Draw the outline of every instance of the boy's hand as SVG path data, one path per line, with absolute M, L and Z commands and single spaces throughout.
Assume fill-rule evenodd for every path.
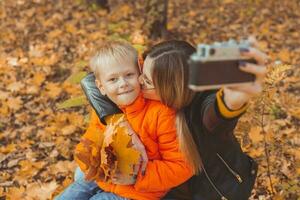
M 256 75 L 256 79 L 253 83 L 246 85 L 231 87 L 224 87 L 224 100 L 227 107 L 232 110 L 236 110 L 242 107 L 246 103 L 248 102 L 251 97 L 259 95 L 262 91 L 263 85 L 263 80 L 267 73 L 267 69 L 265 65 L 267 61 L 268 56 L 256 48 L 257 44 L 255 38 L 248 38 L 251 42 L 253 47 L 246 49 L 241 49 L 241 54 L 247 58 L 251 58 L 256 60 L 257 64 L 247 63 L 241 63 L 239 68 L 243 71 Z
M 92 181 L 98 179 L 104 179 L 104 173 L 101 167 L 100 168 L 101 159 L 100 152 L 101 148 L 93 142 L 90 140 L 83 138 L 80 140 L 84 147 L 84 151 L 77 151 L 75 152 L 75 156 L 82 162 L 86 165 L 85 176 L 85 180 L 90 181 Z

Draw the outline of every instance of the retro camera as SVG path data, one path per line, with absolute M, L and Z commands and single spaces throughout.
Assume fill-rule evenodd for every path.
M 223 86 L 233 86 L 247 84 L 255 81 L 255 75 L 245 72 L 244 72 L 239 69 L 239 65 L 240 61 L 248 62 L 253 63 L 257 63 L 252 59 L 248 59 L 244 57 L 240 54 L 240 48 L 249 48 L 251 43 L 247 40 L 242 40 L 238 42 L 234 40 L 230 40 L 225 42 L 216 42 L 211 45 L 205 44 L 199 44 L 195 53 L 190 56 L 189 63 L 189 87 L 193 90 L 199 91 L 204 90 L 215 89 L 219 88 Z

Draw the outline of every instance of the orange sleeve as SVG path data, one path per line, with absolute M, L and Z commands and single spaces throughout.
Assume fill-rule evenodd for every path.
M 90 121 L 87 129 L 84 134 L 81 138 L 85 138 L 92 141 L 96 144 L 101 146 L 104 138 L 103 131 L 105 127 L 100 121 L 95 111 L 93 110 L 92 109 Z M 74 155 L 74 159 L 79 166 L 82 171 L 85 171 L 86 169 L 86 165 L 75 156 Z M 83 151 L 84 148 L 82 143 L 80 141 L 80 143 L 76 145 L 75 150 L 77 152 Z
M 162 112 L 158 114 L 157 129 L 157 139 L 159 151 L 161 158 L 160 160 L 149 160 L 146 168 L 146 172 L 144 176 L 139 174 L 135 185 L 135 189 L 139 191 L 148 191 L 153 192 L 162 191 L 166 191 L 174 187 L 179 185 L 189 179 L 193 175 L 191 167 L 187 163 L 184 158 L 182 153 L 179 152 L 179 146 L 176 134 L 175 121 L 175 117 L 174 112 Z

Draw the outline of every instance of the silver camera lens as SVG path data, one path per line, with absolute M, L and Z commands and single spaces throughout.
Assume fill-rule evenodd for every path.
M 215 54 L 216 50 L 214 48 L 210 48 L 209 52 L 209 56 L 210 54 L 211 56 Z

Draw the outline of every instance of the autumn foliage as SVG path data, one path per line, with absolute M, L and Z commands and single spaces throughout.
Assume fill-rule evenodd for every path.
M 108 182 L 112 182 L 112 178 L 116 177 L 120 178 L 119 182 L 131 184 L 135 182 L 134 175 L 136 175 L 134 172 L 140 161 L 140 154 L 137 150 L 133 149 L 133 146 L 128 128 L 125 124 L 125 116 L 121 114 L 111 116 L 107 122 L 108 124 L 103 132 L 99 130 L 99 133 L 100 137 L 96 137 L 97 141 L 92 141 L 86 138 L 82 138 L 76 149 L 75 155 L 75 159 L 81 164 L 82 170 L 86 173 L 85 179 L 91 181 L 98 181 L 99 180 Z
M 17 200 L 42 200 L 51 199 L 71 183 L 76 165 L 74 161 L 73 152 L 86 128 L 89 118 L 88 114 L 90 110 L 78 82 L 88 71 L 87 62 L 94 47 L 107 39 L 124 39 L 130 41 L 141 51 L 156 42 L 147 38 L 143 33 L 144 18 L 143 1 L 111 1 L 110 12 L 87 4 L 82 0 L 19 0 L 15 1 L 1 0 L 0 5 L 0 163 L 0 199 Z M 281 1 L 273 0 L 174 0 L 169 2 L 167 30 L 178 34 L 177 39 L 184 39 L 194 44 L 242 38 L 254 33 L 259 41 L 259 47 L 270 56 L 269 71 L 263 94 L 252 100 L 248 111 L 240 120 L 235 132 L 244 150 L 252 156 L 259 164 L 258 176 L 251 199 L 284 199 L 295 200 L 299 199 L 300 183 L 300 136 L 299 132 L 300 120 L 300 31 L 300 6 L 298 0 Z M 71 103 L 76 106 L 67 109 Z M 71 102 L 64 101 L 74 98 Z

